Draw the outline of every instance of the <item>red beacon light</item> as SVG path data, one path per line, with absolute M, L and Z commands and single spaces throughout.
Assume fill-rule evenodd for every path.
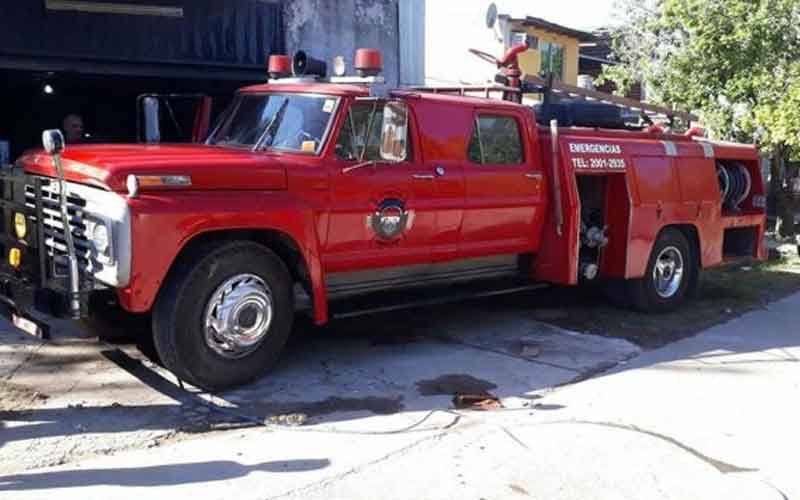
M 379 75 L 383 69 L 382 56 L 380 50 L 376 49 L 361 48 L 356 51 L 354 63 L 354 67 L 358 75 L 362 77 L 374 77 Z
M 706 130 L 702 127 L 698 126 L 694 126 L 687 131 L 686 134 L 687 137 L 695 138 L 695 137 L 699 138 L 703 138 L 706 137 Z
M 271 79 L 275 79 L 286 78 L 292 74 L 292 60 L 289 56 L 283 55 L 270 55 L 268 62 L 268 74 Z

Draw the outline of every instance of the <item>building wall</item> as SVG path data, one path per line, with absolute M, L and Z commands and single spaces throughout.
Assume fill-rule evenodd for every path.
M 471 83 L 483 83 L 494 77 L 495 70 L 491 65 L 468 53 L 468 48 L 477 48 L 498 57 L 503 54 L 503 41 L 502 34 L 486 27 L 486 10 L 490 2 L 470 0 L 458 2 L 450 0 L 426 0 L 425 11 L 425 78 L 428 85 Z
M 425 81 L 425 30 L 426 0 L 400 0 L 399 5 L 399 22 L 400 40 L 399 76 L 401 86 L 415 86 L 424 85 Z
M 425 75 L 427 84 L 480 84 L 492 79 L 495 71 L 491 65 L 468 53 L 468 49 L 475 48 L 500 58 L 508 48 L 508 31 L 526 31 L 544 41 L 559 43 L 565 47 L 565 83 L 577 84 L 579 53 L 579 40 L 535 28 L 525 28 L 500 20 L 493 29 L 486 27 L 486 9 L 491 2 L 471 0 L 460 2 L 437 0 L 426 0 L 425 21 Z M 540 50 L 530 50 L 520 56 L 523 73 L 538 75 L 540 71 Z M 537 9 L 533 5 L 527 15 L 537 15 Z M 505 14 L 501 6 L 500 14 Z
M 403 0 L 338 0 L 334 2 L 327 0 L 287 0 L 283 4 L 287 49 L 288 54 L 292 54 L 299 50 L 303 50 L 313 57 L 327 62 L 330 74 L 332 58 L 339 55 L 343 56 L 348 66 L 348 75 L 353 73 L 352 66 L 356 48 L 378 48 L 382 51 L 384 60 L 384 75 L 389 86 L 396 86 L 399 81 L 399 33 L 398 2 Z
M 579 61 L 579 55 L 580 45 L 577 39 L 549 32 L 536 28 L 528 28 L 524 29 L 520 28 L 519 31 L 525 31 L 530 35 L 538 37 L 540 46 L 542 42 L 557 43 L 563 45 L 565 50 L 564 61 L 564 82 L 573 85 L 577 85 Z M 523 53 L 519 58 L 521 68 L 524 73 L 538 76 L 541 70 L 541 50 L 530 50 Z

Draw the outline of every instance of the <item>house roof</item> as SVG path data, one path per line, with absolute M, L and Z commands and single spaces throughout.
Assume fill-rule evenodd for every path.
M 570 37 L 575 38 L 581 42 L 595 41 L 595 36 L 591 33 L 571 28 L 548 21 L 540 18 L 529 16 L 522 18 L 516 18 L 506 15 L 501 15 L 500 18 L 511 23 L 519 23 L 527 27 L 533 27 L 545 30 L 554 33 Z

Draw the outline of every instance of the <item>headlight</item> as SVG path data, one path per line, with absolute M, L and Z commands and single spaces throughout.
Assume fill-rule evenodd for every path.
M 108 250 L 110 241 L 108 228 L 105 224 L 99 223 L 95 225 L 95 226 L 92 232 L 91 240 L 94 247 L 98 254 L 105 254 Z
M 14 225 L 15 233 L 18 239 L 22 239 L 26 237 L 27 231 L 27 223 L 25 215 L 21 213 L 15 213 L 14 218 Z

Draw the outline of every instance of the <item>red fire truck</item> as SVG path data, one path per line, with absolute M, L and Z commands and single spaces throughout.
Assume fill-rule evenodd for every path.
M 306 298 L 315 322 L 323 325 L 342 301 L 379 291 L 481 280 L 572 285 L 601 281 L 613 288 L 617 298 L 637 309 L 656 313 L 675 309 L 696 291 L 700 270 L 739 258 L 764 259 L 765 193 L 754 146 L 708 141 L 695 131 L 676 135 L 653 125 L 632 126 L 624 120 L 625 106 L 590 101 L 613 97 L 520 75 L 514 50 L 502 61 L 480 54 L 499 68 L 495 84 L 479 87 L 380 90 L 380 53 L 361 49 L 355 60 L 359 76 L 323 77 L 325 66 L 304 55 L 271 58 L 269 83 L 242 88 L 202 145 L 77 145 L 64 148 L 57 132 L 45 132 L 45 149 L 26 154 L 0 176 L 2 217 L 0 295 L 20 328 L 42 333 L 42 313 L 75 318 L 105 314 L 96 297 L 111 295 L 123 312 L 151 314 L 154 345 L 165 367 L 192 384 L 214 390 L 248 382 L 274 364 L 288 338 L 298 306 Z M 677 113 L 636 103 L 642 116 Z M 545 96 L 536 108 L 522 103 L 523 95 L 538 92 Z

